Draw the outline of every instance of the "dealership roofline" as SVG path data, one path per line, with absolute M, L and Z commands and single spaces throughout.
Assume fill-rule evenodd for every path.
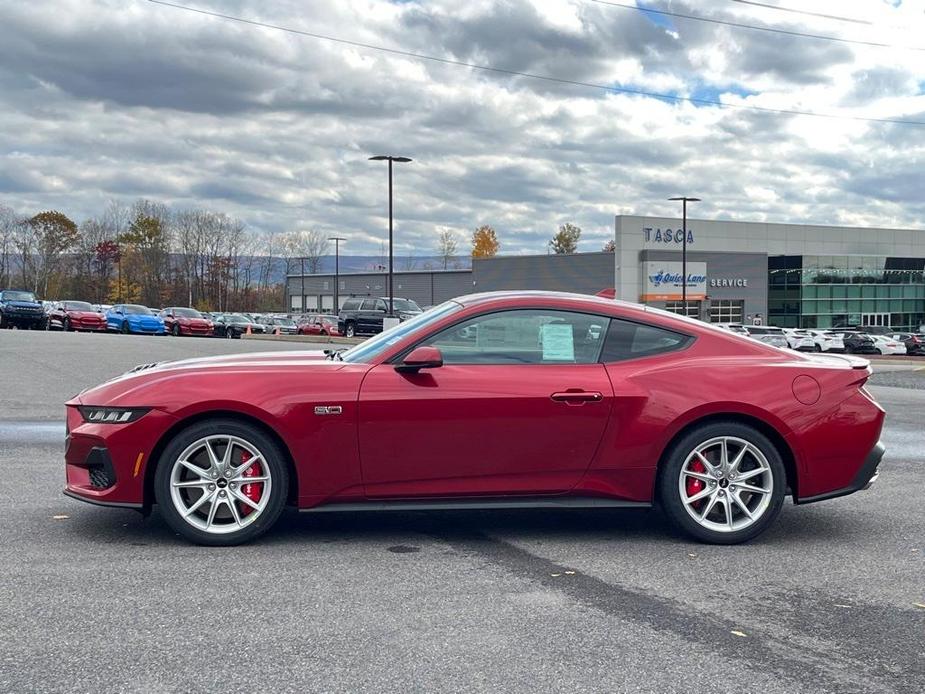
M 835 224 L 802 222 L 770 221 L 735 219 L 697 218 L 688 216 L 686 221 L 689 225 L 693 222 L 701 223 L 722 224 L 740 224 L 774 226 L 821 227 L 833 229 L 878 231 L 885 230 L 925 232 L 924 228 L 911 226 L 870 226 Z M 681 222 L 681 215 L 625 214 L 614 215 L 614 219 L 625 219 L 629 218 L 644 219 L 663 219 Z

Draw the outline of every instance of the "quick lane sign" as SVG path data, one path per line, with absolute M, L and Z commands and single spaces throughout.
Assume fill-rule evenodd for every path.
M 670 301 L 683 299 L 683 285 L 682 262 L 670 261 L 666 262 L 648 261 L 643 264 L 643 290 L 640 297 L 641 301 Z M 692 300 L 702 300 L 706 297 L 707 275 L 707 264 L 703 262 L 687 262 L 687 299 Z

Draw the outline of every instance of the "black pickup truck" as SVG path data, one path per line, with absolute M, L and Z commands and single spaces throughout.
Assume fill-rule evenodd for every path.
M 0 328 L 45 329 L 47 318 L 42 305 L 31 291 L 13 290 L 2 290 L 0 294 Z

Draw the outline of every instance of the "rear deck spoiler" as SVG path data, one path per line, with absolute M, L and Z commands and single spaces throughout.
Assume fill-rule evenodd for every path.
M 870 360 L 852 355 L 832 354 L 807 354 L 803 356 L 813 361 L 824 363 L 831 365 L 848 365 L 851 369 L 865 370 L 870 367 Z

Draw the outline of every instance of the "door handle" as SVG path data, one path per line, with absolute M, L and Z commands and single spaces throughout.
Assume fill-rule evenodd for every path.
M 581 405 L 587 402 L 598 402 L 603 400 L 602 392 L 577 390 L 569 390 L 562 392 L 555 392 L 550 396 L 553 401 L 560 402 L 564 402 L 570 405 Z

